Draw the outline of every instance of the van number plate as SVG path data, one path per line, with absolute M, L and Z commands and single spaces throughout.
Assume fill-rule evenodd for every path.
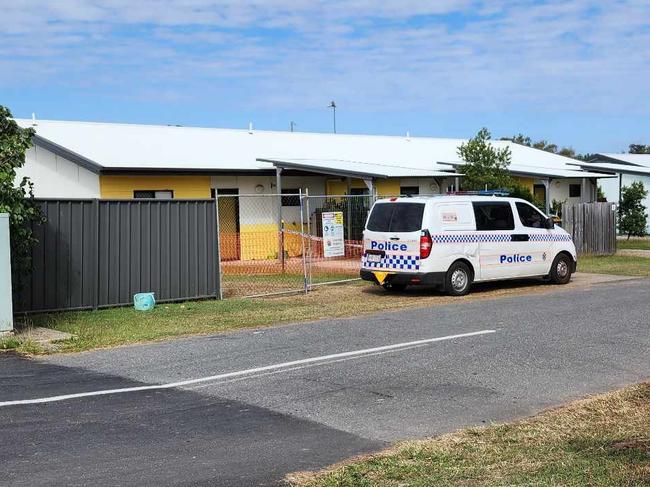
M 370 262 L 376 263 L 381 262 L 382 256 L 379 254 L 367 254 L 367 261 Z

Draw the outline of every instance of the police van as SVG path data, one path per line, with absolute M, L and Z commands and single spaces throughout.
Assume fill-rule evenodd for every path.
M 467 294 L 473 282 L 542 276 L 558 284 L 568 284 L 577 265 L 577 255 L 571 236 L 535 207 L 525 200 L 500 196 L 454 195 L 450 196 L 394 198 L 376 201 L 368 217 L 363 235 L 363 254 L 360 274 L 362 279 L 374 282 L 389 290 L 399 291 L 410 285 L 429 285 L 443 288 L 447 293 L 458 296 Z

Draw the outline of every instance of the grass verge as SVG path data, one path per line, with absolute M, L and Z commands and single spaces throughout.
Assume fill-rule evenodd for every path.
M 7 342 L 0 340 L 0 350 L 9 349 L 28 354 L 51 352 L 75 352 L 195 334 L 207 334 L 268 325 L 361 315 L 376 312 L 413 307 L 432 306 L 452 303 L 461 304 L 467 301 L 532 292 L 547 292 L 555 287 L 533 280 L 476 284 L 469 296 L 458 298 L 449 297 L 429 289 L 409 288 L 406 292 L 390 296 L 381 288 L 360 282 L 321 287 L 308 295 L 298 294 L 262 299 L 230 299 L 222 301 L 199 301 L 180 304 L 159 304 L 153 311 L 141 312 L 128 308 L 116 308 L 97 311 L 67 312 L 28 316 L 25 320 L 25 326 L 40 326 L 74 334 L 77 338 L 55 342 L 51 349 L 46 350 L 28 339 L 11 339 Z M 580 272 L 643 276 L 650 276 L 650 258 L 619 256 L 597 257 L 580 257 L 579 268 Z M 574 281 L 567 287 L 581 286 Z
M 296 323 L 328 318 L 356 316 L 375 312 L 454 303 L 461 304 L 468 301 L 505 296 L 527 292 L 547 292 L 554 288 L 534 280 L 522 280 L 499 283 L 477 284 L 470 295 L 461 298 L 449 297 L 435 291 L 416 287 L 399 294 L 389 295 L 380 287 L 361 282 L 354 282 L 343 285 L 323 286 L 308 294 L 296 294 L 273 298 L 212 300 L 189 302 L 181 304 L 158 304 L 152 311 L 142 312 L 129 308 L 117 308 L 94 311 L 66 312 L 27 316 L 25 326 L 40 326 L 74 334 L 77 338 L 55 342 L 55 348 L 47 351 L 74 352 L 147 341 L 152 341 L 193 334 L 205 334 L 285 323 Z M 31 344 L 24 346 L 14 344 L 13 349 L 25 353 L 38 353 Z M 572 282 L 569 286 L 579 285 Z
M 617 242 L 617 249 L 631 249 L 650 250 L 650 239 L 629 238 L 629 240 L 625 239 L 619 239 Z
M 402 443 L 387 451 L 351 461 L 322 472 L 292 474 L 286 479 L 293 487 L 444 486 L 622 486 L 650 486 L 650 382 L 614 392 L 579 401 L 520 422 L 464 430 L 432 439 Z
M 602 274 L 625 275 L 632 276 L 646 277 L 650 276 L 650 258 L 644 257 L 615 255 L 611 256 L 591 256 L 583 255 L 578 258 L 578 270 L 582 272 Z

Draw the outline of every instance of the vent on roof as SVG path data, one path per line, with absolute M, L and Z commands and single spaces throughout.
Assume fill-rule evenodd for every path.
M 253 125 L 252 120 L 250 123 L 249 121 L 249 125 L 248 132 L 249 134 L 253 134 Z

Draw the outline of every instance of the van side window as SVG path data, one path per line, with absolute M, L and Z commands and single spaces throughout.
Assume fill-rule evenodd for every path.
M 514 230 L 514 219 L 511 205 L 507 202 L 473 202 L 477 231 L 504 230 Z
M 525 203 L 520 202 L 516 202 L 516 206 L 519 218 L 523 226 L 527 227 L 538 228 L 543 228 L 544 226 L 545 218 L 540 212 L 530 205 Z

